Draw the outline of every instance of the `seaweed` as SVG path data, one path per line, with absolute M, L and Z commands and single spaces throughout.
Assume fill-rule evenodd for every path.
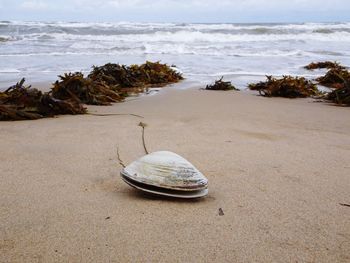
M 93 66 L 92 70 L 86 78 L 81 72 L 64 74 L 63 76 L 59 76 L 60 80 L 56 81 L 52 90 L 52 94 L 55 98 L 66 99 L 73 96 L 77 98 L 83 103 L 97 105 L 109 105 L 112 103 L 122 101 L 131 94 L 144 92 L 149 86 L 162 86 L 170 83 L 174 83 L 183 79 L 182 75 L 165 64 L 149 62 L 147 61 L 145 64 L 128 66 L 124 65 L 109 63 L 102 66 Z
M 93 80 L 89 78 L 84 78 L 83 74 L 79 72 L 73 73 L 67 73 L 62 76 L 59 76 L 60 80 L 57 80 L 54 84 L 51 90 L 51 95 L 55 98 L 64 100 L 73 98 L 80 101 L 82 103 L 94 105 L 109 105 L 113 102 L 118 102 L 123 100 L 125 96 L 114 90 L 113 91 L 113 86 L 108 86 L 105 82 L 98 80 Z
M 216 80 L 214 84 L 208 85 L 207 85 L 205 89 L 208 90 L 221 90 L 225 91 L 230 90 L 238 90 L 236 91 L 240 90 L 238 89 L 232 85 L 232 83 L 228 81 L 223 81 L 223 77 L 222 77 L 218 80 Z
M 339 105 L 346 106 L 350 106 L 350 81 L 341 77 L 342 76 L 338 76 L 343 82 L 343 87 L 341 88 L 335 89 L 329 93 L 327 95 L 326 93 L 325 99 L 333 102 Z
M 334 89 L 324 96 L 325 99 L 331 101 L 336 104 L 343 106 L 350 106 L 350 72 L 347 70 L 339 68 L 333 68 L 328 71 L 325 76 L 319 77 L 317 80 L 320 84 Z
M 81 105 L 79 101 L 73 99 L 61 100 L 55 99 L 48 93 L 44 93 L 37 89 L 33 88 L 30 86 L 24 86 L 25 79 L 24 78 L 16 84 L 10 87 L 5 91 L 0 93 L 0 120 L 24 120 L 28 119 L 32 120 L 47 117 L 54 117 L 55 115 L 66 114 L 82 114 L 86 113 L 86 109 Z
M 315 80 L 320 84 L 327 87 L 337 89 L 341 89 L 345 87 L 345 81 L 349 82 L 350 80 L 350 73 L 348 70 L 340 68 L 331 68 L 325 75 L 318 78 Z
M 147 62 L 145 64 L 128 66 L 108 63 L 100 67 L 93 67 L 91 73 L 85 78 L 82 72 L 69 73 L 59 76 L 59 79 L 53 85 L 50 92 L 44 93 L 37 89 L 24 86 L 24 79 L 9 88 L 4 92 L 0 92 L 0 120 L 12 120 L 35 119 L 46 117 L 52 117 L 59 114 L 89 114 L 82 104 L 103 105 L 110 105 L 111 103 L 123 101 L 128 94 L 144 92 L 149 87 L 153 85 L 160 86 L 177 82 L 183 79 L 182 75 L 167 65 L 156 62 Z M 89 115 L 108 116 L 104 114 L 91 114 Z M 111 114 L 114 115 L 123 115 L 121 114 Z
M 320 93 L 317 88 L 317 86 L 310 81 L 302 77 L 282 76 L 282 78 L 278 79 L 271 76 L 266 76 L 268 81 L 262 82 L 249 84 L 248 86 L 250 90 L 255 90 L 259 91 L 259 94 L 266 97 L 276 97 L 297 98 L 302 98 L 319 95 Z
M 147 61 L 147 62 L 141 65 L 133 65 L 129 66 L 109 63 L 99 67 L 94 66 L 92 72 L 87 76 L 95 81 L 97 80 L 102 81 L 111 86 L 115 86 L 116 89 L 135 88 L 142 88 L 153 85 L 164 85 L 177 82 L 183 79 L 182 75 L 174 70 L 166 64 L 162 64 L 159 62 L 151 62 Z
M 337 62 L 327 61 L 323 62 L 313 62 L 308 65 L 307 64 L 304 68 L 308 70 L 321 69 L 327 68 L 328 69 L 335 69 L 333 68 L 340 69 L 345 69 L 345 67 L 341 65 Z
M 117 89 L 124 87 L 133 87 L 139 84 L 137 80 L 134 75 L 132 75 L 127 66 L 123 65 L 108 63 L 102 66 L 94 66 L 88 77 L 94 81 L 100 81 L 105 83 L 112 88 Z
M 182 74 L 176 71 L 172 68 L 165 64 L 161 64 L 160 62 L 155 62 L 155 63 L 147 61 L 146 63 L 139 66 L 135 65 L 130 66 L 130 70 L 135 70 L 140 78 L 144 80 L 146 84 L 155 85 L 164 85 L 170 83 L 175 83 L 183 79 Z

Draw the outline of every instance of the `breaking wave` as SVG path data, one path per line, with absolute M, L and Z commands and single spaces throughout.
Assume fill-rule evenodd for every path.
M 188 76 L 197 76 L 202 75 L 215 76 L 225 72 L 234 72 L 227 75 L 254 75 L 294 73 L 307 74 L 301 70 L 304 64 L 314 60 L 337 60 L 346 64 L 350 64 L 350 23 L 257 24 L 199 24 L 177 23 L 136 23 L 124 22 L 114 23 L 40 22 L 0 21 L 0 74 L 20 74 L 24 72 L 58 72 L 62 70 L 88 70 L 92 64 L 99 64 L 107 62 L 141 63 L 148 59 L 178 64 Z

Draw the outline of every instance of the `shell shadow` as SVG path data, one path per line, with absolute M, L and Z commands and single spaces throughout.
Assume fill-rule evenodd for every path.
M 206 202 L 214 198 L 209 196 L 205 197 L 197 198 L 180 198 L 165 196 L 144 192 L 141 191 L 136 189 L 130 188 L 128 191 L 124 192 L 129 198 L 134 199 L 138 199 L 138 200 L 142 199 L 148 201 L 160 201 L 176 203 L 201 203 Z

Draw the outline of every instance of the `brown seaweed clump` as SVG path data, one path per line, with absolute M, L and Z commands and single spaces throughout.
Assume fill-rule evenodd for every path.
M 221 77 L 221 79 L 215 81 L 215 83 L 210 85 L 207 85 L 205 89 L 208 90 L 221 90 L 225 91 L 230 90 L 238 90 L 237 88 L 233 86 L 231 82 L 227 81 L 223 81 L 223 77 Z
M 145 64 L 128 66 L 110 63 L 98 67 L 94 66 L 88 77 L 84 77 L 82 73 L 78 72 L 65 74 L 64 76 L 59 76 L 60 80 L 55 82 L 52 90 L 52 94 L 55 98 L 64 99 L 75 97 L 83 103 L 97 105 L 108 105 L 114 102 L 119 102 L 124 100 L 124 98 L 131 94 L 144 92 L 148 87 L 155 86 L 164 86 L 164 85 L 177 82 L 183 79 L 182 75 L 167 65 L 156 62 L 146 62 Z
M 182 75 L 167 65 L 159 62 L 151 62 L 147 61 L 147 62 L 141 65 L 133 65 L 129 66 L 110 63 L 104 65 L 99 67 L 94 66 L 92 72 L 87 76 L 95 81 L 97 80 L 105 82 L 108 86 L 113 86 L 117 89 L 123 89 L 128 90 L 128 88 L 138 88 L 142 89 L 153 85 L 162 86 L 167 84 L 174 83 L 178 82 L 183 79 Z
M 5 91 L 0 93 L 0 121 L 13 120 L 31 120 L 63 114 L 82 114 L 86 113 L 86 109 L 77 101 L 73 99 L 63 100 L 54 99 L 49 93 L 43 93 L 37 89 L 33 88 L 30 86 L 24 86 L 25 79 L 24 78 L 19 82 L 12 86 Z
M 104 105 L 110 105 L 111 103 L 123 101 L 125 97 L 132 93 L 138 93 L 143 92 L 149 87 L 154 85 L 159 86 L 177 82 L 183 79 L 182 75 L 170 67 L 165 64 L 149 62 L 144 63 L 146 64 L 128 66 L 110 63 L 100 67 L 93 67 L 91 73 L 86 77 L 80 72 L 64 74 L 54 83 L 50 92 L 45 93 L 33 88 L 24 86 L 24 79 L 4 92 L 0 92 L 0 120 L 12 120 L 35 119 L 54 116 L 60 114 L 81 114 L 86 113 L 86 109 L 81 104 Z
M 155 63 L 147 61 L 146 63 L 139 66 L 133 64 L 130 68 L 131 71 L 135 70 L 141 79 L 143 79 L 146 84 L 155 85 L 167 85 L 165 84 L 180 82 L 178 81 L 183 80 L 183 78 L 182 74 L 165 64 L 161 64 L 160 62 L 155 62 Z
M 63 76 L 59 76 L 60 80 L 55 82 L 51 91 L 52 96 L 55 98 L 64 100 L 73 98 L 80 101 L 82 103 L 94 105 L 109 105 L 113 102 L 118 102 L 123 100 L 124 98 L 119 92 L 114 90 L 114 85 L 108 86 L 104 81 L 98 80 L 93 80 L 89 78 L 84 78 L 83 74 L 79 72 L 74 73 L 67 73 Z
M 348 70 L 340 68 L 332 68 L 327 72 L 325 76 L 320 77 L 316 79 L 318 82 L 320 84 L 327 87 L 337 89 L 341 89 L 345 87 L 345 82 L 350 82 L 350 73 Z
M 94 66 L 88 77 L 89 78 L 94 81 L 100 81 L 104 83 L 110 87 L 114 89 L 127 88 L 133 87 L 141 85 L 142 81 L 138 78 L 134 72 L 131 72 L 127 66 L 112 63 L 108 63 L 102 66 Z
M 331 92 L 326 95 L 325 98 L 325 99 L 333 102 L 339 105 L 344 106 L 350 106 L 350 82 L 347 80 L 343 79 L 343 87 L 341 88 L 335 89 Z
M 339 105 L 348 106 L 350 106 L 350 90 L 349 86 L 346 86 L 346 87 L 339 89 L 334 90 L 326 95 L 326 100 L 329 100 Z
M 283 76 L 282 78 L 278 79 L 271 76 L 267 76 L 267 81 L 254 84 L 249 84 L 249 90 L 258 90 L 260 95 L 268 97 L 276 97 L 297 98 L 302 98 L 319 95 L 318 87 L 310 81 L 302 77 Z
M 327 61 L 323 62 L 313 62 L 306 66 L 304 68 L 308 70 L 321 69 L 327 68 L 328 69 L 335 69 L 333 68 L 340 69 L 345 69 L 345 67 L 341 65 L 337 62 Z

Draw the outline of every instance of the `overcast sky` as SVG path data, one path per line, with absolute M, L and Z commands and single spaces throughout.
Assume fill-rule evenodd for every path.
M 105 21 L 109 22 L 126 21 L 153 22 L 272 22 L 335 22 L 350 21 L 350 0 L 148 0 L 46 0 L 0 0 L 0 20 L 62 21 Z

